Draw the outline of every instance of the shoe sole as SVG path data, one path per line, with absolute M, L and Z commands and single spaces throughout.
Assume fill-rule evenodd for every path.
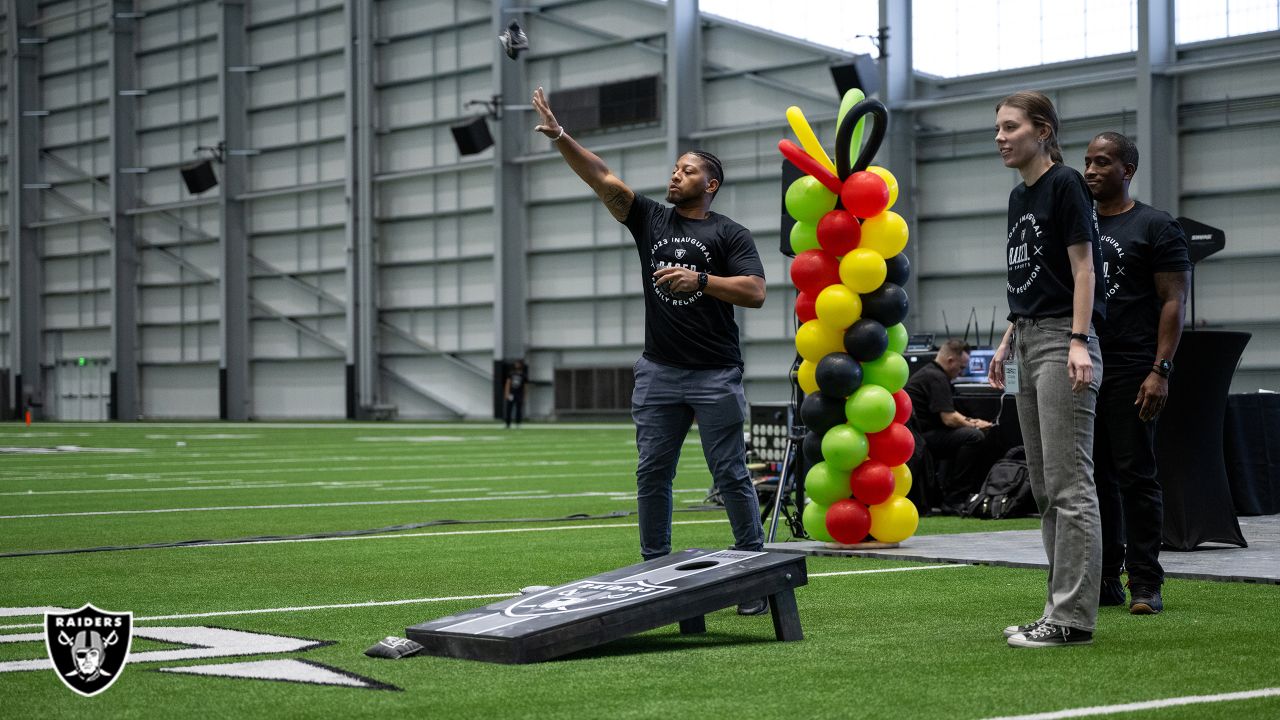
M 1034 629 L 1034 627 L 1024 630 L 1019 630 L 1017 625 L 1004 628 L 1003 632 L 1003 636 L 1007 639 L 1015 635 L 1027 633 Z
M 1160 613 L 1162 609 L 1158 609 L 1146 603 L 1139 602 L 1130 606 L 1130 613 L 1134 615 L 1152 615 Z

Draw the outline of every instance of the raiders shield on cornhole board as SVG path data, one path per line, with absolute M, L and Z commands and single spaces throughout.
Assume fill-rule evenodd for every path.
M 45 618 L 45 638 L 48 654 L 59 677 L 70 689 L 84 696 L 93 696 L 106 690 L 117 680 L 127 661 L 131 645 L 132 612 L 117 613 L 100 610 L 89 603 L 74 612 L 62 613 L 46 613 Z

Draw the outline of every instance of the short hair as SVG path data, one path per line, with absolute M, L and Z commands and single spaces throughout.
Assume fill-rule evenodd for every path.
M 997 113 L 1004 105 L 1022 110 L 1027 116 L 1034 126 L 1047 128 L 1049 132 L 1045 147 L 1054 163 L 1064 163 L 1058 138 L 1060 126 L 1058 115 L 1052 101 L 1041 92 L 1031 90 L 1016 92 L 1002 99 L 996 106 Z
M 1139 152 L 1135 143 L 1128 136 L 1112 131 L 1105 131 L 1095 136 L 1094 140 L 1103 140 L 1116 146 L 1118 156 L 1122 163 L 1133 166 L 1136 170 L 1139 164 Z
M 952 338 L 947 340 L 940 346 L 939 351 L 944 352 L 949 355 L 961 356 L 971 352 L 971 347 L 965 341 Z
M 690 150 L 682 154 L 696 156 L 701 160 L 706 171 L 719 182 L 717 188 L 712 194 L 713 198 L 718 192 L 719 188 L 723 186 L 724 180 L 724 174 L 721 162 L 715 155 L 709 152 L 698 150 Z

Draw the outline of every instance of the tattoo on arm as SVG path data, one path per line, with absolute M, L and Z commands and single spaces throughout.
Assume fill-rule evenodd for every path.
M 613 217 L 619 221 L 624 221 L 628 215 L 633 199 L 626 189 L 615 186 L 607 186 L 601 189 L 599 196 L 605 206 Z

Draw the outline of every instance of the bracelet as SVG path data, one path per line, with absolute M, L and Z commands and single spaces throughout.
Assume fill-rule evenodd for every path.
M 564 126 L 561 126 L 560 133 L 556 137 L 549 139 L 553 142 L 560 140 L 564 136 L 565 132 Z
M 1169 368 L 1164 367 L 1158 364 L 1154 364 L 1151 371 L 1163 378 L 1168 379 L 1171 373 Z
M 1079 340 L 1083 342 L 1087 345 L 1088 343 L 1093 342 L 1096 338 L 1085 333 L 1080 333 L 1072 332 L 1069 336 L 1071 340 Z

